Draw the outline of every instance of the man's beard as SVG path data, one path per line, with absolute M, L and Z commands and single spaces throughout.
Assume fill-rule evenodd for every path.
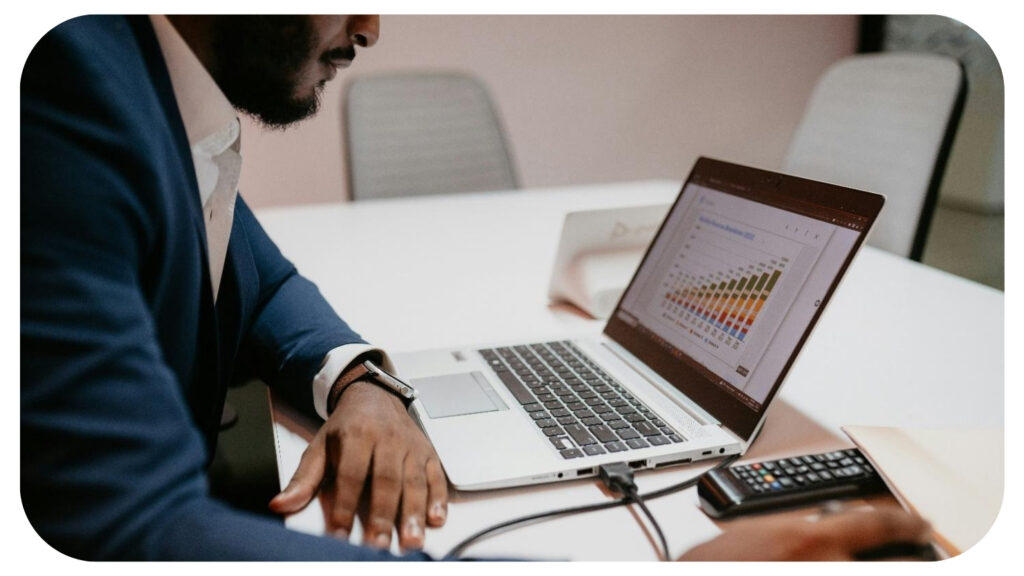
M 313 115 L 319 110 L 322 82 L 310 96 L 302 98 L 295 97 L 296 82 L 303 67 L 314 57 L 312 53 L 318 40 L 306 16 L 220 16 L 214 21 L 213 64 L 211 74 L 230 102 L 238 109 L 254 117 L 267 127 L 282 128 Z

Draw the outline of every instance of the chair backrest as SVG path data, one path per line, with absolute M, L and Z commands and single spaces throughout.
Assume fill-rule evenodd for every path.
M 781 167 L 783 172 L 883 194 L 886 198 L 886 204 L 868 240 L 869 244 L 917 260 L 921 259 L 940 184 L 966 96 L 966 81 L 961 64 L 955 59 L 929 54 L 884 53 L 848 57 L 831 66 L 818 81 Z
M 384 74 L 356 77 L 346 88 L 344 103 L 344 126 L 349 189 L 352 200 L 447 193 L 511 189 L 518 187 L 512 160 L 496 111 L 484 86 L 472 76 L 459 73 L 416 72 Z

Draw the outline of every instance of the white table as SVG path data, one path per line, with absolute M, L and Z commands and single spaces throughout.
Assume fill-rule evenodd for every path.
M 393 351 L 532 338 L 552 338 L 599 333 L 602 323 L 585 318 L 570 307 L 548 303 L 547 286 L 562 222 L 566 211 L 673 201 L 680 187 L 680 181 L 642 182 L 269 209 L 256 214 L 271 236 L 304 275 L 313 280 L 346 321 L 370 341 Z M 863 247 L 821 319 L 769 413 L 765 428 L 745 459 L 758 460 L 850 446 L 838 427 L 851 424 L 951 428 L 1003 427 L 1003 293 L 869 247 Z M 470 549 L 470 555 L 582 559 L 655 559 L 657 541 L 634 510 L 620 508 L 541 523 L 485 540 Z M 608 500 L 595 481 L 586 480 L 539 487 L 452 496 L 448 525 L 428 532 L 426 551 L 439 556 L 468 534 L 501 521 L 533 512 Z M 651 502 L 653 511 L 663 526 L 675 556 L 720 530 L 697 509 L 694 489 Z M 280 474 L 284 481 L 290 478 L 314 424 L 275 404 Z M 706 470 L 706 464 L 639 474 L 641 492 L 678 482 Z M 322 514 L 313 506 L 286 521 L 293 529 L 322 532 Z

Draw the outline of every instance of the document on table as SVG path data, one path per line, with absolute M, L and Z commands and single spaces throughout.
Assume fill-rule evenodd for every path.
M 905 508 L 920 515 L 932 524 L 937 542 L 952 556 L 963 552 L 981 540 L 996 519 L 1002 502 L 1004 469 L 1004 432 L 1003 428 L 961 430 L 939 429 L 908 429 L 868 426 L 844 426 L 843 430 L 877 468 L 895 496 Z

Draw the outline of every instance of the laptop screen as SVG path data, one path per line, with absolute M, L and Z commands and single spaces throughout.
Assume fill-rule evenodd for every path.
M 734 432 L 745 438 L 752 434 L 823 308 L 882 206 L 881 196 L 703 158 L 696 165 L 609 321 L 605 332 Z

